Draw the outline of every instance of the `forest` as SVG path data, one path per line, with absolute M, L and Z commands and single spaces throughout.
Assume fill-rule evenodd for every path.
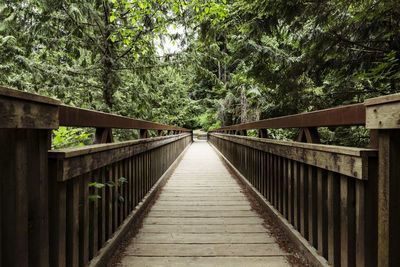
M 2 0 L 0 4 L 0 85 L 11 88 L 58 98 L 65 104 L 107 112 L 125 116 L 188 128 L 208 130 L 224 126 L 361 102 L 367 98 L 400 92 L 400 4 L 395 0 L 342 1 L 258 0 L 80 0 Z M 368 142 L 368 134 L 362 126 L 352 128 L 318 129 L 325 143 L 338 143 L 365 146 Z M 270 131 L 271 137 L 292 139 L 298 131 Z M 115 133 L 119 140 L 130 138 L 133 133 L 121 131 Z M 163 48 L 171 45 L 176 48 L 172 51 Z M 62 137 L 64 128 L 55 134 Z M 85 138 L 87 134 L 83 131 L 80 137 Z

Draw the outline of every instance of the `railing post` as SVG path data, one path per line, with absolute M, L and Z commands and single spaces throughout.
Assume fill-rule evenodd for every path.
M 366 128 L 372 130 L 376 130 L 378 135 L 379 162 L 378 173 L 378 233 L 377 254 L 378 260 L 377 265 L 381 267 L 392 266 L 400 266 L 400 202 L 400 110 L 400 94 L 397 94 L 365 100 L 366 112 Z
M 261 138 L 268 138 L 267 129 L 259 129 L 258 132 L 258 137 Z
M 140 129 L 139 132 L 139 139 L 149 138 L 148 137 L 148 131 L 145 129 Z
M 112 143 L 114 142 L 113 140 L 112 129 L 110 128 L 96 128 L 96 130 L 94 138 L 94 144 L 108 143 Z
M 49 233 L 48 228 L 49 224 L 48 207 L 48 136 L 49 130 L 58 128 L 58 109 L 59 101 L 49 98 L 0 87 L 0 213 L 1 217 L 0 224 L 0 266 L 49 266 Z
M 299 134 L 297 141 L 300 142 L 315 143 L 319 144 L 320 142 L 320 140 L 318 130 L 316 127 L 309 127 L 307 128 L 301 128 Z

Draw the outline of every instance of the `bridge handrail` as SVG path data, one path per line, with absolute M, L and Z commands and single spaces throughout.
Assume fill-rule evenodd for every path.
M 189 132 L 191 130 L 180 127 L 167 125 L 143 120 L 135 119 L 118 115 L 97 111 L 65 105 L 59 105 L 59 124 L 64 126 L 85 127 L 108 128 L 135 129 L 158 130 L 171 130 Z
M 360 125 L 365 125 L 366 121 L 365 116 L 365 107 L 363 103 L 354 104 L 315 111 L 292 115 L 273 118 L 252 122 L 239 124 L 217 128 L 212 130 L 211 132 L 228 130 L 246 130 L 255 129 L 278 128 L 294 128 L 317 127 L 343 126 Z
M 140 214 L 146 211 L 144 202 L 148 203 L 166 176 L 166 171 L 182 152 L 192 141 L 191 130 L 178 127 L 129 118 L 116 115 L 63 105 L 58 100 L 30 93 L 0 87 L 0 266 L 86 266 L 91 259 L 99 266 L 117 247 L 117 240 L 121 240 Z M 51 131 L 61 126 L 96 127 L 94 144 L 81 147 L 50 150 Z M 135 140 L 113 143 L 111 128 L 139 129 L 139 140 Z M 150 138 L 147 130 L 158 130 L 158 137 Z M 168 136 L 164 136 L 164 131 L 168 131 Z
M 268 202 L 267 206 L 291 235 L 297 244 L 302 244 L 303 251 L 310 251 L 309 257 L 318 261 L 318 255 L 308 248 L 311 244 L 332 266 L 397 266 L 400 262 L 400 245 L 398 241 L 400 230 L 400 167 L 398 163 L 400 158 L 400 93 L 367 100 L 363 103 L 324 110 L 223 127 L 210 131 L 209 140 L 248 183 L 250 188 Z M 370 132 L 370 149 L 325 145 L 319 144 L 317 127 L 330 126 L 349 126 L 352 125 L 364 125 Z M 301 128 L 297 142 L 268 139 L 266 128 Z M 248 137 L 246 130 L 258 129 L 260 138 Z
M 158 130 L 158 136 L 164 135 L 164 131 L 168 131 L 167 135 L 185 132 L 192 132 L 189 129 L 142 120 L 127 117 L 98 111 L 61 104 L 59 100 L 30 93 L 6 88 L 0 86 L 0 98 L 4 101 L 3 110 L 0 123 L 0 128 L 34 128 L 38 129 L 43 128 L 55 129 L 59 126 L 86 127 L 92 127 L 96 128 L 94 143 L 104 143 L 113 142 L 112 128 L 127 129 L 140 129 L 139 138 L 145 138 L 149 136 L 147 130 Z M 33 107 L 35 113 L 28 112 L 24 112 L 22 106 L 15 102 L 22 100 L 31 104 L 31 108 Z M 29 118 L 35 115 L 35 119 Z M 40 113 L 41 116 L 36 116 Z M 44 111 L 46 108 L 48 112 Z

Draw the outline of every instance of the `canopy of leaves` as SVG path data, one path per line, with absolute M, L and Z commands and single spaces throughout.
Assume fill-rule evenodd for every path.
M 64 103 L 162 123 L 207 130 L 211 128 L 359 102 L 370 97 L 399 92 L 400 68 L 400 8 L 396 0 L 345 1 L 251 0 L 197 0 L 193 1 L 171 0 L 95 0 L 88 1 L 67 0 L 3 0 L 0 5 L 0 85 L 59 98 Z M 320 129 L 326 143 L 363 144 L 368 133 L 363 129 Z M 182 47 L 174 54 L 157 54 L 157 46 L 166 44 L 166 35 Z M 292 138 L 297 132 L 270 131 L 277 138 Z M 183 30 L 174 35 L 168 30 L 173 25 L 180 26 Z M 121 134 L 125 138 L 131 138 L 132 134 Z

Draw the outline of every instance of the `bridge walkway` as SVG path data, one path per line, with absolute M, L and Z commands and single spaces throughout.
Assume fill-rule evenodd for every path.
M 188 149 L 182 160 L 164 187 L 158 199 L 144 220 L 143 226 L 122 253 L 121 259 L 118 266 L 261 266 L 289 266 L 285 252 L 281 250 L 275 240 L 263 225 L 263 219 L 252 209 L 248 200 L 237 183 L 226 168 L 221 160 L 211 146 L 206 141 L 196 141 Z

